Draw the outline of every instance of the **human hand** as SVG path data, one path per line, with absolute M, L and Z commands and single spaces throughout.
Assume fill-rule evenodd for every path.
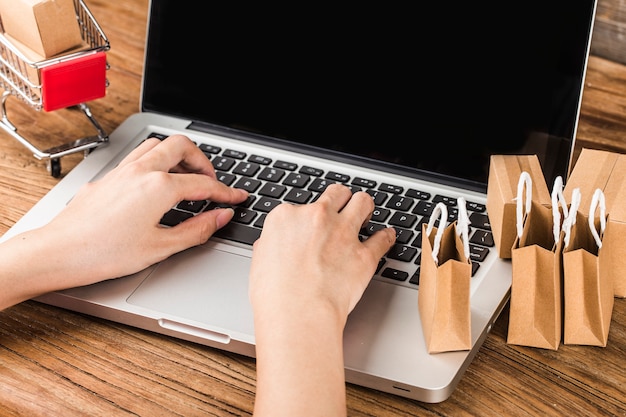
M 45 227 L 48 236 L 54 236 L 72 251 L 68 257 L 75 258 L 74 265 L 65 265 L 68 271 L 85 278 L 83 284 L 133 273 L 164 259 L 177 252 L 205 242 L 219 228 L 232 219 L 233 211 L 229 209 L 220 209 L 207 211 L 171 228 L 160 226 L 159 221 L 165 212 L 182 200 L 198 200 L 207 199 L 236 205 L 247 198 L 247 191 L 228 187 L 217 180 L 212 164 L 193 142 L 181 135 L 174 135 L 164 140 L 148 139 L 131 152 L 118 166 L 99 180 L 84 186 L 61 213 Z
M 369 218 L 374 207 L 373 199 L 365 192 L 351 193 L 350 189 L 342 185 L 330 185 L 315 203 L 300 206 L 282 204 L 273 209 L 266 218 L 261 236 L 254 244 L 250 276 L 249 292 L 254 314 L 257 366 L 257 392 L 254 415 L 259 417 L 304 415 L 311 416 L 345 415 L 345 387 L 343 357 L 343 332 L 348 315 L 357 304 L 375 271 L 380 258 L 387 252 L 395 241 L 395 231 L 391 228 L 379 230 L 362 243 L 358 238 L 359 230 Z
M 260 239 L 255 242 L 250 277 L 250 297 L 255 311 L 266 307 L 279 305 L 287 300 L 295 300 L 296 305 L 310 306 L 321 303 L 336 310 L 338 317 L 345 319 L 350 311 L 354 308 L 374 273 L 380 259 L 390 248 L 395 241 L 395 231 L 391 228 L 385 229 L 361 242 L 358 236 L 359 230 L 369 218 L 374 207 L 373 199 L 367 193 L 359 192 L 354 194 L 345 186 L 335 184 L 328 187 L 315 203 L 299 206 L 288 204 L 282 204 L 271 211 L 266 218 Z

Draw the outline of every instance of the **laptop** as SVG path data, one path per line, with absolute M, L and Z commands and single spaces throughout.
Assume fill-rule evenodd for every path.
M 238 208 L 234 221 L 205 244 L 183 252 L 131 276 L 40 296 L 41 302 L 247 356 L 255 356 L 255 336 L 247 289 L 252 244 L 268 211 L 279 203 L 308 204 L 332 181 L 371 193 L 376 203 L 374 217 L 361 231 L 363 238 L 389 220 L 398 232 L 398 244 L 384 257 L 363 296 L 348 320 L 344 337 L 346 382 L 432 404 L 446 400 L 453 392 L 510 297 L 511 263 L 497 256 L 485 207 L 490 154 L 537 154 L 550 185 L 558 174 L 566 178 L 573 150 L 595 10 L 595 0 L 532 0 L 509 5 L 504 12 L 499 2 L 423 2 L 418 5 L 311 4 L 297 6 L 185 4 L 175 0 L 152 0 L 149 6 L 146 47 L 140 109 L 111 133 L 109 143 L 92 151 L 1 238 L 45 224 L 62 209 L 83 184 L 99 179 L 145 139 L 183 133 L 193 140 L 213 162 L 221 180 L 237 187 L 249 187 L 256 201 Z M 458 196 L 466 199 L 471 221 L 470 234 L 472 263 L 471 300 L 471 350 L 428 354 L 424 341 L 417 304 L 419 287 L 419 230 L 435 202 L 447 203 L 453 221 Z M 182 202 L 163 216 L 165 228 L 212 206 L 212 202 Z

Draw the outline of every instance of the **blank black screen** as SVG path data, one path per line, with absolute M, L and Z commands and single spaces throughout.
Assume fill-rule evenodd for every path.
M 458 1 L 363 5 L 293 4 L 274 8 L 263 4 L 227 6 L 171 0 L 152 0 L 141 110 L 177 115 L 195 121 L 198 127 L 224 126 L 234 133 L 250 133 L 257 138 L 273 138 L 286 147 L 293 143 L 309 145 L 310 149 L 338 158 L 356 153 L 364 164 L 378 164 L 418 178 L 426 171 L 437 172 L 443 183 L 461 180 L 470 188 L 485 189 L 490 154 L 538 154 L 548 181 L 566 172 L 574 137 L 594 8 L 594 0 L 533 0 L 515 3 Z

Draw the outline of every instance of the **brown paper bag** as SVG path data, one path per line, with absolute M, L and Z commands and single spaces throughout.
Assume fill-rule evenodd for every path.
M 566 194 L 576 188 L 580 188 L 581 196 L 580 211 L 583 216 L 588 216 L 587 211 L 596 189 L 601 188 L 605 196 L 607 219 L 606 230 L 603 237 L 604 256 L 610 258 L 610 274 L 614 287 L 614 297 L 626 298 L 626 239 L 623 238 L 626 234 L 626 155 L 613 152 L 583 148 L 571 173 L 568 178 L 565 190 Z
M 604 246 L 602 240 L 606 224 L 604 192 L 598 188 L 595 192 L 589 210 L 588 218 L 578 212 L 578 200 L 573 198 L 570 214 L 564 222 L 563 229 L 564 236 L 563 253 L 564 287 L 564 343 L 606 347 L 614 302 L 613 282 L 609 273 L 610 264 L 606 255 L 611 248 Z M 601 215 L 595 216 L 598 208 Z
M 423 333 L 429 354 L 450 351 L 468 350 L 472 347 L 471 326 L 470 293 L 471 267 L 468 234 L 469 220 L 465 210 L 466 204 L 464 198 L 459 198 L 458 203 L 459 210 L 458 219 L 446 227 L 448 214 L 445 204 L 437 203 L 428 224 L 422 225 L 422 247 L 420 281 L 418 296 L 418 304 Z M 439 226 L 435 229 L 434 222 L 439 219 Z
M 532 200 L 531 177 L 524 171 L 520 176 L 517 197 L 517 235 L 512 248 L 512 276 L 509 325 L 507 343 L 556 350 L 559 346 L 562 334 L 562 285 L 561 250 L 562 242 L 560 230 L 561 220 L 564 216 L 558 197 L 562 195 L 562 181 L 559 177 L 555 183 L 552 198 L 552 207 L 547 207 Z M 524 196 L 524 188 L 526 191 L 525 206 L 523 206 Z

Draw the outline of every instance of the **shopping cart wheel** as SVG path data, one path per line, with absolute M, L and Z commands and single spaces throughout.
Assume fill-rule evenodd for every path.
M 53 158 L 48 160 L 48 170 L 52 176 L 52 177 L 57 178 L 59 178 L 61 174 L 61 163 L 60 158 Z

